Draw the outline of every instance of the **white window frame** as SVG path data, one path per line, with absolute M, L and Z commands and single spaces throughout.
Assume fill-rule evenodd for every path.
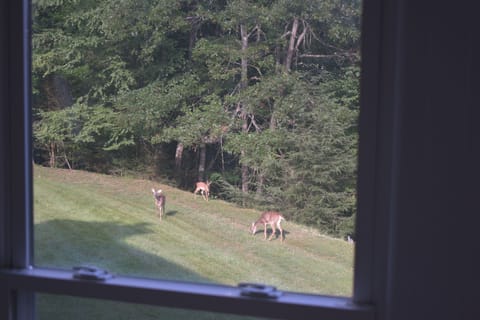
M 387 96 L 394 84 L 388 67 L 393 61 L 395 45 L 394 39 L 385 35 L 394 31 L 395 21 L 381 18 L 387 15 L 395 16 L 393 5 L 388 6 L 379 0 L 363 0 L 362 53 L 362 73 L 358 194 L 357 237 L 355 256 L 354 289 L 352 298 L 286 292 L 277 299 L 250 298 L 242 296 L 238 287 L 118 276 L 105 281 L 75 280 L 70 270 L 55 270 L 33 266 L 32 167 L 30 101 L 31 84 L 30 7 L 29 0 L 8 0 L 0 2 L 0 226 L 0 319 L 17 320 L 31 320 L 35 318 L 34 293 L 48 293 L 207 311 L 286 319 L 315 319 L 374 320 L 381 310 L 386 290 L 388 238 L 387 234 L 388 214 L 392 201 L 392 190 L 395 168 L 394 157 L 396 145 L 393 96 Z

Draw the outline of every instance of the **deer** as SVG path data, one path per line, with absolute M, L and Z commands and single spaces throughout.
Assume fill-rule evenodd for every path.
M 152 192 L 154 197 L 155 205 L 158 210 L 158 215 L 161 222 L 162 218 L 163 213 L 164 215 L 165 209 L 166 197 L 163 193 L 161 189 L 156 190 L 153 188 L 152 187 Z
M 200 191 L 201 194 L 205 201 L 206 200 L 208 203 L 209 191 L 209 187 L 211 183 L 211 182 L 207 180 L 207 182 L 198 182 L 196 183 L 196 187 L 194 193 L 194 198 L 196 198 L 198 192 Z
M 276 226 L 280 231 L 281 240 L 283 243 L 284 237 L 283 230 L 281 226 L 282 220 L 286 220 L 279 212 L 275 211 L 268 211 L 264 212 L 256 222 L 252 222 L 250 229 L 252 235 L 255 235 L 257 227 L 260 225 L 264 225 L 264 235 L 265 241 L 267 238 L 267 225 L 270 225 L 272 229 L 272 233 L 268 240 L 271 240 L 276 233 Z

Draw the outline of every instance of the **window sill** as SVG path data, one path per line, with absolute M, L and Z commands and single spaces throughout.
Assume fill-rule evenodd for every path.
M 7 288 L 14 290 L 76 296 L 103 299 L 112 299 L 125 302 L 154 305 L 167 307 L 182 308 L 274 318 L 293 319 L 298 319 L 301 314 L 301 319 L 317 319 L 370 320 L 374 319 L 374 310 L 372 306 L 354 304 L 350 298 L 283 292 L 281 296 L 275 299 L 246 297 L 241 295 L 241 289 L 237 287 L 218 285 L 138 278 L 118 275 L 105 281 L 85 280 L 73 279 L 73 271 L 37 268 L 19 270 L 13 269 L 0 269 L 0 282 L 5 283 Z

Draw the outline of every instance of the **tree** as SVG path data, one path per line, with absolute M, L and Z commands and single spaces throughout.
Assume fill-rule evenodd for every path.
M 148 172 L 148 176 L 174 177 L 179 186 L 191 186 L 193 182 L 215 176 L 223 197 L 246 205 L 282 209 L 289 218 L 316 225 L 326 231 L 339 235 L 352 231 L 355 197 L 356 118 L 358 111 L 358 81 L 360 0 L 259 1 L 241 0 L 217 1 L 197 1 L 137 0 L 59 1 L 42 0 L 34 3 L 34 69 L 35 133 L 37 157 L 59 166 L 58 159 L 67 159 L 70 165 L 78 168 L 108 172 L 117 168 Z
M 188 110 L 181 116 L 176 119 L 173 126 L 166 128 L 163 132 L 162 137 L 158 137 L 163 141 L 168 141 L 175 140 L 180 142 L 184 147 L 200 148 L 200 162 L 198 166 L 198 181 L 205 181 L 206 155 L 206 146 L 209 144 L 218 144 L 222 138 L 227 128 L 228 120 L 220 99 L 215 95 L 211 95 L 203 98 L 195 108 Z

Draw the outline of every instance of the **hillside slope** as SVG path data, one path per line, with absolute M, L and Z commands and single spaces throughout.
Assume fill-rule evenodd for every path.
M 106 268 L 114 273 L 182 280 L 220 283 L 234 285 L 240 282 L 258 282 L 277 286 L 280 290 L 299 291 L 335 295 L 350 295 L 352 290 L 353 264 L 353 246 L 341 240 L 329 238 L 310 228 L 287 221 L 282 223 L 286 233 L 286 239 L 283 243 L 278 239 L 264 241 L 262 227 L 254 237 L 248 231 L 248 225 L 260 215 L 258 211 L 240 208 L 219 200 L 204 201 L 200 196 L 195 200 L 192 193 L 144 180 L 116 177 L 84 172 L 45 168 L 36 166 L 34 172 L 35 261 L 37 265 L 69 268 L 73 266 L 87 263 Z M 156 217 L 151 187 L 160 188 L 167 194 L 166 215 L 161 222 Z

